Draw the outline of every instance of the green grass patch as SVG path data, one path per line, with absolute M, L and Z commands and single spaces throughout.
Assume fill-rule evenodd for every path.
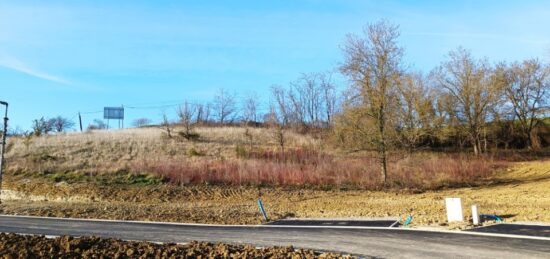
M 103 186 L 114 185 L 132 185 L 143 186 L 163 184 L 166 181 L 162 178 L 151 174 L 139 173 L 132 173 L 123 171 L 108 173 L 91 173 L 75 171 L 69 172 L 46 172 L 17 174 L 18 178 L 34 178 L 45 179 L 56 183 L 65 182 L 70 184 L 81 183 L 92 183 Z

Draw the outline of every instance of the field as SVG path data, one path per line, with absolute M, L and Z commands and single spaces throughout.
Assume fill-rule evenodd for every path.
M 387 217 L 405 218 L 411 213 L 414 217 L 412 226 L 461 227 L 467 226 L 446 226 L 444 197 L 462 197 L 465 208 L 465 215 L 469 215 L 469 205 L 478 204 L 481 213 L 498 214 L 508 221 L 531 221 L 550 222 L 550 160 L 516 154 L 503 159 L 499 156 L 474 158 L 465 155 L 432 153 L 397 154 L 393 156 L 389 186 L 381 187 L 377 182 L 377 166 L 370 154 L 361 152 L 347 153 L 337 149 L 325 147 L 318 139 L 292 132 L 287 133 L 286 157 L 280 157 L 271 130 L 258 128 L 202 128 L 197 130 L 201 137 L 199 141 L 191 142 L 176 138 L 168 139 L 161 130 L 153 128 L 54 135 L 28 139 L 22 138 L 11 139 L 8 155 L 8 171 L 3 185 L 2 204 L 3 213 L 50 216 L 185 222 L 236 224 L 259 224 L 262 220 L 255 201 L 261 196 L 271 220 L 290 217 L 337 218 Z

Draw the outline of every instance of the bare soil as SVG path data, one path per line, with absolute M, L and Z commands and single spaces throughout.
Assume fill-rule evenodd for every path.
M 444 197 L 461 197 L 465 216 L 470 215 L 470 206 L 474 204 L 478 205 L 480 213 L 500 215 L 506 222 L 525 221 L 550 222 L 550 160 L 517 163 L 505 171 L 496 173 L 490 182 L 483 185 L 464 188 L 455 188 L 417 193 L 409 191 L 313 190 L 305 190 L 293 188 L 261 188 L 261 196 L 271 220 L 293 217 L 300 218 L 353 218 L 376 217 L 398 217 L 404 220 L 411 212 L 414 217 L 411 226 L 446 226 Z M 159 221 L 230 224 L 257 224 L 263 222 L 257 206 L 258 189 L 251 187 L 187 186 L 180 187 L 168 185 L 128 186 L 124 185 L 100 186 L 92 184 L 71 184 L 32 180 L 12 182 L 8 180 L 3 188 L 10 191 L 3 193 L 2 209 L 4 214 L 14 214 L 65 217 Z
M 219 243 L 193 242 L 186 244 L 160 244 L 147 242 L 127 241 L 116 239 L 93 237 L 83 237 L 75 238 L 68 236 L 53 238 L 47 238 L 43 236 L 34 236 L 0 233 L 0 255 L 4 258 L 117 258 L 343 258 L 341 255 L 329 253 L 317 253 L 311 250 L 295 249 L 291 247 L 276 247 L 258 248 L 248 245 L 232 245 Z

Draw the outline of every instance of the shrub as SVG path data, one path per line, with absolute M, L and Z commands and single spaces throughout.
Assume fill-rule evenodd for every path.
M 335 158 L 330 156 L 317 154 L 313 159 L 307 152 L 296 152 L 297 156 L 292 162 L 273 159 L 278 157 L 277 153 L 261 152 L 263 159 L 238 160 L 221 160 L 213 161 L 209 160 L 187 161 L 146 161 L 134 165 L 134 169 L 155 174 L 174 184 L 195 184 L 244 185 L 299 186 L 316 186 L 351 187 L 363 189 L 378 189 L 383 188 L 379 181 L 379 170 L 376 157 L 365 156 L 354 158 Z M 507 164 L 484 157 L 475 157 L 464 155 L 420 154 L 402 158 L 393 155 L 389 168 L 388 182 L 390 188 L 409 189 L 435 189 L 449 187 L 475 185 L 492 174 L 497 169 Z
M 193 148 L 191 148 L 187 151 L 187 155 L 191 157 L 196 156 L 204 156 L 205 154 L 203 152 L 199 151 L 192 147 Z
M 178 135 L 184 139 L 188 141 L 197 141 L 200 137 L 201 136 L 197 133 L 191 132 L 180 131 L 179 133 L 178 131 Z

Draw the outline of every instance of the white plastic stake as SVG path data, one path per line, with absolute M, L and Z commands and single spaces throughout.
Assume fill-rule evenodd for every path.
M 461 221 L 459 222 L 463 221 L 463 215 L 461 203 L 461 199 L 459 198 L 445 198 L 448 222 Z
M 472 205 L 471 212 L 472 210 L 472 215 L 473 225 L 479 225 L 479 216 L 478 212 L 477 205 Z

